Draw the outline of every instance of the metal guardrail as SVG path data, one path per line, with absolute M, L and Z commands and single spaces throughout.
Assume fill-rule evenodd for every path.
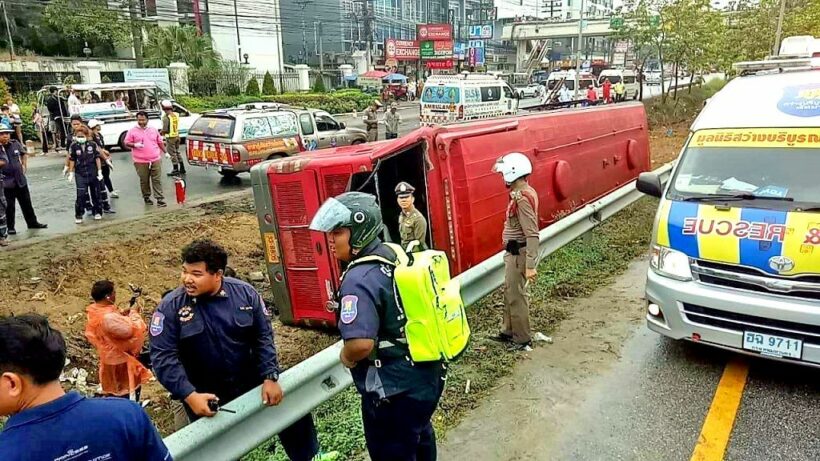
M 280 405 L 268 408 L 262 404 L 260 386 L 224 406 L 237 413 L 219 412 L 214 418 L 203 418 L 168 436 L 165 441 L 175 460 L 224 460 L 240 458 L 352 384 L 351 374 L 340 363 L 339 356 L 342 346 L 341 340 L 281 374 L 280 381 L 285 397 Z M 597 201 L 590 203 L 540 232 L 540 257 L 545 257 L 587 232 L 643 196 L 632 181 Z M 455 277 L 460 281 L 464 305 L 471 306 L 503 284 L 504 272 L 503 251 Z M 664 184 L 668 179 L 673 164 L 668 164 L 654 171 Z

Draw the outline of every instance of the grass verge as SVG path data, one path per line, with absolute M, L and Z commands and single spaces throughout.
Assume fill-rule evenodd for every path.
M 552 332 L 561 321 L 573 314 L 560 307 L 567 305 L 556 301 L 587 296 L 625 271 L 631 261 L 646 251 L 649 243 L 649 233 L 657 204 L 655 200 L 644 198 L 621 212 L 596 229 L 566 246 L 543 261 L 539 267 L 539 277 L 531 289 L 531 323 L 534 331 Z M 468 315 L 473 333 L 471 345 L 463 357 L 450 366 L 447 385 L 434 420 L 439 439 L 445 437 L 447 430 L 458 424 L 470 410 L 477 407 L 482 399 L 491 393 L 504 377 L 511 373 L 516 362 L 524 358 L 524 354 L 509 351 L 505 346 L 488 339 L 499 329 L 503 304 L 502 290 L 497 290 L 469 309 Z M 339 459 L 352 460 L 362 458 L 364 444 L 358 394 L 351 388 L 321 406 L 314 413 L 322 448 L 327 451 L 335 450 L 343 454 Z M 283 451 L 279 445 L 275 454 L 267 453 L 265 448 L 260 448 L 244 457 L 242 461 L 286 461 Z
M 649 128 L 665 127 L 694 119 L 703 107 L 704 102 L 725 86 L 726 81 L 722 79 L 714 79 L 703 85 L 692 87 L 691 91 L 687 89 L 682 89 L 677 92 L 677 98 L 674 97 L 674 91 L 667 96 L 665 101 L 660 97 L 653 98 L 645 102 Z

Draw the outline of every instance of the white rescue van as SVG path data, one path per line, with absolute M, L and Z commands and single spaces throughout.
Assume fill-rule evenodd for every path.
M 517 113 L 519 101 L 515 92 L 504 80 L 498 77 L 486 74 L 474 74 L 464 73 L 459 75 L 445 76 L 432 76 L 427 78 L 420 98 L 420 123 L 442 124 L 460 121 L 490 118 Z

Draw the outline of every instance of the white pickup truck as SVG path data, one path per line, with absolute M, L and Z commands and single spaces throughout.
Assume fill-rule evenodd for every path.
M 163 91 L 153 82 L 128 82 L 124 83 L 113 83 L 62 85 L 47 86 L 38 91 L 38 105 L 44 117 L 50 116 L 46 102 L 50 96 L 51 88 L 56 88 L 61 113 L 57 115 L 68 128 L 71 114 L 79 114 L 86 123 L 92 119 L 103 121 L 101 131 L 107 147 L 118 147 L 125 150 L 124 139 L 127 131 L 136 125 L 136 112 L 147 111 L 149 118 L 149 125 L 160 129 L 162 113 L 159 108 L 159 102 L 165 99 L 171 100 L 171 96 Z M 173 101 L 174 111 L 179 114 L 179 130 L 181 139 L 187 137 L 188 130 L 200 115 L 191 112 L 181 105 Z M 70 89 L 74 91 L 81 104 L 69 106 L 68 99 Z

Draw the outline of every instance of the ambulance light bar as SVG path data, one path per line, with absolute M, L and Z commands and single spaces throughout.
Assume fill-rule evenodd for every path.
M 733 68 L 739 71 L 741 76 L 752 75 L 758 72 L 779 70 L 777 71 L 792 70 L 796 70 L 800 69 L 805 70 L 820 68 L 820 58 L 804 57 L 796 57 L 778 58 L 776 57 L 760 61 L 749 61 L 734 63 Z

